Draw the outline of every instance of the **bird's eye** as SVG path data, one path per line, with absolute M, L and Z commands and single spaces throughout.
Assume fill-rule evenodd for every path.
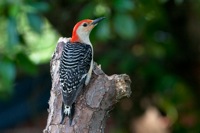
M 86 27 L 87 25 L 87 23 L 84 23 L 83 26 Z

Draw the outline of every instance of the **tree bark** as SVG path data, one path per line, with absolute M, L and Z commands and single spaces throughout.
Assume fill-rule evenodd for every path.
M 75 107 L 75 113 L 72 124 L 70 127 L 68 117 L 65 118 L 64 125 L 60 124 L 61 118 L 62 93 L 59 79 L 59 69 L 60 59 L 62 51 L 64 45 L 70 38 L 60 38 L 58 42 L 57 46 L 51 60 L 50 66 L 50 70 L 52 79 L 52 87 L 50 92 L 50 96 L 48 113 L 48 118 L 46 128 L 42 131 L 45 133 L 103 133 L 105 128 L 105 123 L 109 112 L 118 101 L 123 97 L 129 97 L 131 94 L 131 89 L 130 87 L 131 81 L 128 75 L 125 74 L 108 76 L 101 70 L 101 67 L 94 63 L 94 68 L 91 79 L 89 85 L 85 86 L 81 95 L 77 99 Z

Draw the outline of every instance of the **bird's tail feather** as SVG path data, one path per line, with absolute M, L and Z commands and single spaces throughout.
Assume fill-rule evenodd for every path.
M 61 115 L 62 113 L 62 119 L 60 123 L 61 124 L 63 124 L 64 120 L 64 119 L 67 115 L 69 118 L 69 123 L 71 126 L 73 118 L 75 111 L 75 105 L 73 102 L 72 106 L 68 106 L 63 103 L 62 106 L 62 110 Z

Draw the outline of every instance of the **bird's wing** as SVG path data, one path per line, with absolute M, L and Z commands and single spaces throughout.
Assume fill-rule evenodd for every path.
M 86 77 L 90 67 L 90 65 L 92 58 L 92 49 L 90 45 L 79 43 L 67 43 L 64 47 L 64 49 L 62 55 L 65 58 L 61 58 L 60 71 L 60 79 L 61 85 L 63 88 L 63 100 L 65 104 L 70 106 L 74 103 L 76 99 L 83 87 L 85 82 Z

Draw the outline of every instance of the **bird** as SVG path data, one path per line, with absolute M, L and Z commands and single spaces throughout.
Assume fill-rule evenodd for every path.
M 62 118 L 60 123 L 63 124 L 65 117 L 68 116 L 69 118 L 69 123 L 71 126 L 75 112 L 75 105 L 77 98 L 83 90 L 84 86 L 88 85 L 89 82 L 91 78 L 93 67 L 93 47 L 89 37 L 92 30 L 97 24 L 105 18 L 106 17 L 101 17 L 93 20 L 89 19 L 85 19 L 80 21 L 75 25 L 73 29 L 72 36 L 69 41 L 64 44 L 64 47 L 61 56 L 60 60 L 59 75 L 60 82 L 62 89 L 62 105 L 61 114 Z

